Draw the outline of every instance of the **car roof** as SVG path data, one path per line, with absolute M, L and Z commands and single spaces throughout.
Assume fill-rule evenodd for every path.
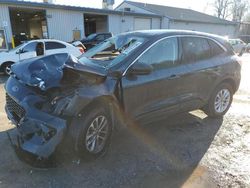
M 94 34 L 98 34 L 96 35 L 103 34 L 113 34 L 110 32 L 99 32 L 97 33 L 92 33 Z
M 229 39 L 229 41 L 242 41 L 242 40 L 238 38 L 236 39 Z
M 57 42 L 65 44 L 69 44 L 66 42 L 54 39 L 35 39 L 37 40 L 32 40 L 28 41 L 28 43 L 33 42 Z
M 157 37 L 161 38 L 171 36 L 197 36 L 210 38 L 221 41 L 225 41 L 226 38 L 221 36 L 207 33 L 194 31 L 186 30 L 174 30 L 168 29 L 166 30 L 162 29 L 160 30 L 142 30 L 125 33 L 121 34 L 122 35 L 126 35 L 126 34 L 137 37 L 149 38 L 153 38 Z

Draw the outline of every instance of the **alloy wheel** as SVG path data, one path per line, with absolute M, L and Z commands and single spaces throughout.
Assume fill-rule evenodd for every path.
M 228 107 L 230 103 L 231 97 L 230 91 L 227 89 L 223 89 L 221 90 L 217 93 L 217 94 L 215 98 L 214 104 L 214 108 L 217 113 L 222 113 L 226 110 L 227 110 Z
M 98 116 L 92 121 L 88 129 L 86 134 L 85 143 L 87 150 L 91 153 L 98 153 L 102 151 L 106 143 L 109 133 L 109 127 L 107 118 L 104 116 Z

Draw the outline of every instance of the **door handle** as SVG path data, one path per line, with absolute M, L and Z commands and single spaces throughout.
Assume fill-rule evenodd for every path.
M 174 75 L 169 76 L 168 78 L 169 80 L 179 78 L 181 77 L 178 75 L 172 74 Z

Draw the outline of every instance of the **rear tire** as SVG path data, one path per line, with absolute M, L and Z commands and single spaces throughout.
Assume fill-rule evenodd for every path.
M 231 85 L 227 83 L 223 83 L 216 87 L 209 100 L 207 105 L 203 108 L 203 110 L 208 116 L 213 117 L 220 117 L 225 115 L 229 109 L 231 105 L 233 97 L 233 90 Z
M 72 123 L 72 129 L 74 129 L 74 135 L 76 135 L 76 138 L 74 139 L 75 147 L 76 152 L 82 157 L 89 160 L 95 159 L 104 154 L 107 150 L 110 143 L 111 136 L 112 132 L 112 122 L 111 117 L 109 112 L 106 108 L 98 106 L 99 107 L 96 106 L 89 110 L 89 112 L 84 115 L 82 115 L 82 117 L 74 119 Z

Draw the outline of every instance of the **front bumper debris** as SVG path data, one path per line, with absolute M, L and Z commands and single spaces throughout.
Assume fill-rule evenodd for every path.
M 41 101 L 41 97 L 31 94 L 24 97 L 20 97 L 14 88 L 15 87 L 21 89 L 22 85 L 15 80 L 11 79 L 7 81 L 5 88 L 8 93 L 6 97 L 8 101 L 7 101 L 5 109 L 8 117 L 16 126 L 16 131 L 8 135 L 14 145 L 20 149 L 35 155 L 42 158 L 48 158 L 55 150 L 58 145 L 62 140 L 65 133 L 66 127 L 66 120 L 60 118 L 49 114 L 42 111 L 36 108 L 35 104 L 40 101 Z

